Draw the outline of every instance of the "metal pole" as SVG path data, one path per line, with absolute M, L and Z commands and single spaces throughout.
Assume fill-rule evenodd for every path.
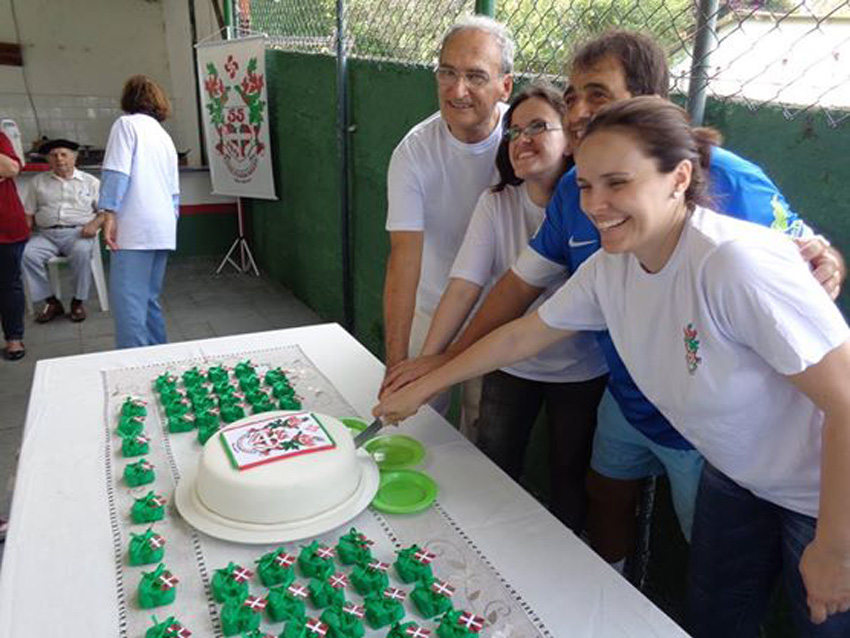
M 689 86 L 687 109 L 693 125 L 701 125 L 703 121 L 706 100 L 707 76 L 711 52 L 717 47 L 716 28 L 719 0 L 700 0 L 698 6 L 697 24 L 691 68 L 691 78 Z
M 233 39 L 233 11 L 232 0 L 223 0 L 224 10 L 224 16 L 226 27 L 226 39 Z
M 490 17 L 494 17 L 495 13 L 495 0 L 476 0 L 474 12 L 477 14 L 485 15 Z
M 337 36 L 336 41 L 337 69 L 338 140 L 340 157 L 339 170 L 340 192 L 340 206 L 339 211 L 342 266 L 343 318 L 343 326 L 353 334 L 354 328 L 353 297 L 350 246 L 349 173 L 349 138 L 351 130 L 349 119 L 347 69 L 345 6 L 344 0 L 336 0 L 336 22 Z
M 201 166 L 207 166 L 208 160 L 206 150 L 202 102 L 201 95 L 199 90 L 200 82 L 197 59 L 197 48 L 193 45 L 192 50 L 192 55 L 193 73 L 195 81 L 195 98 L 196 114 L 198 125 L 198 132 L 200 145 L 199 160 Z M 195 45 L 198 41 L 197 34 L 197 30 L 196 9 L 195 0 L 189 0 L 190 31 L 192 44 Z

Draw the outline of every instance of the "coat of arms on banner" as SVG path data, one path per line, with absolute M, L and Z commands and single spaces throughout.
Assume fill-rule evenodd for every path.
M 245 183 L 251 180 L 266 149 L 261 139 L 261 131 L 266 122 L 265 112 L 266 102 L 262 99 L 264 94 L 265 73 L 258 73 L 258 57 L 250 57 L 242 69 L 239 59 L 229 54 L 220 74 L 215 62 L 206 62 L 206 77 L 203 84 L 208 99 L 205 105 L 217 137 L 213 146 L 236 182 Z
M 336 448 L 335 443 L 316 416 L 311 413 L 298 413 L 284 417 L 258 416 L 256 420 L 234 427 L 230 427 L 220 432 L 220 439 L 235 468 L 239 470 L 244 470 L 255 466 L 296 456 Z

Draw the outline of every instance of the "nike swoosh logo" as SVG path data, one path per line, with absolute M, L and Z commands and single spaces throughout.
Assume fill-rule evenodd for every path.
M 597 239 L 586 240 L 580 241 L 575 240 L 573 236 L 570 236 L 568 242 L 569 247 L 574 248 L 590 245 L 598 243 Z

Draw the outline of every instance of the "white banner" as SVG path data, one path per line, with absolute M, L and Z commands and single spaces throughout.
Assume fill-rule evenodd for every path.
M 257 36 L 233 40 L 197 45 L 197 50 L 203 123 L 213 191 L 217 194 L 276 200 L 269 137 L 269 116 L 266 88 L 265 55 L 265 37 Z

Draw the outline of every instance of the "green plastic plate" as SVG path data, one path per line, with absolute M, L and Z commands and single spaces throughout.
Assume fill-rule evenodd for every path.
M 424 459 L 425 449 L 419 441 L 406 435 L 392 434 L 373 438 L 363 446 L 375 460 L 381 470 L 386 471 L 402 469 L 417 465 Z
M 376 495 L 371 503 L 374 508 L 380 511 L 393 514 L 405 514 L 418 512 L 426 509 L 432 505 L 438 495 L 438 486 L 430 477 L 423 473 L 412 470 L 400 470 L 396 471 L 381 471 L 380 476 L 380 484 Z
M 367 428 L 367 424 L 359 419 L 353 418 L 344 418 L 339 420 L 351 431 L 353 436 L 361 432 Z

